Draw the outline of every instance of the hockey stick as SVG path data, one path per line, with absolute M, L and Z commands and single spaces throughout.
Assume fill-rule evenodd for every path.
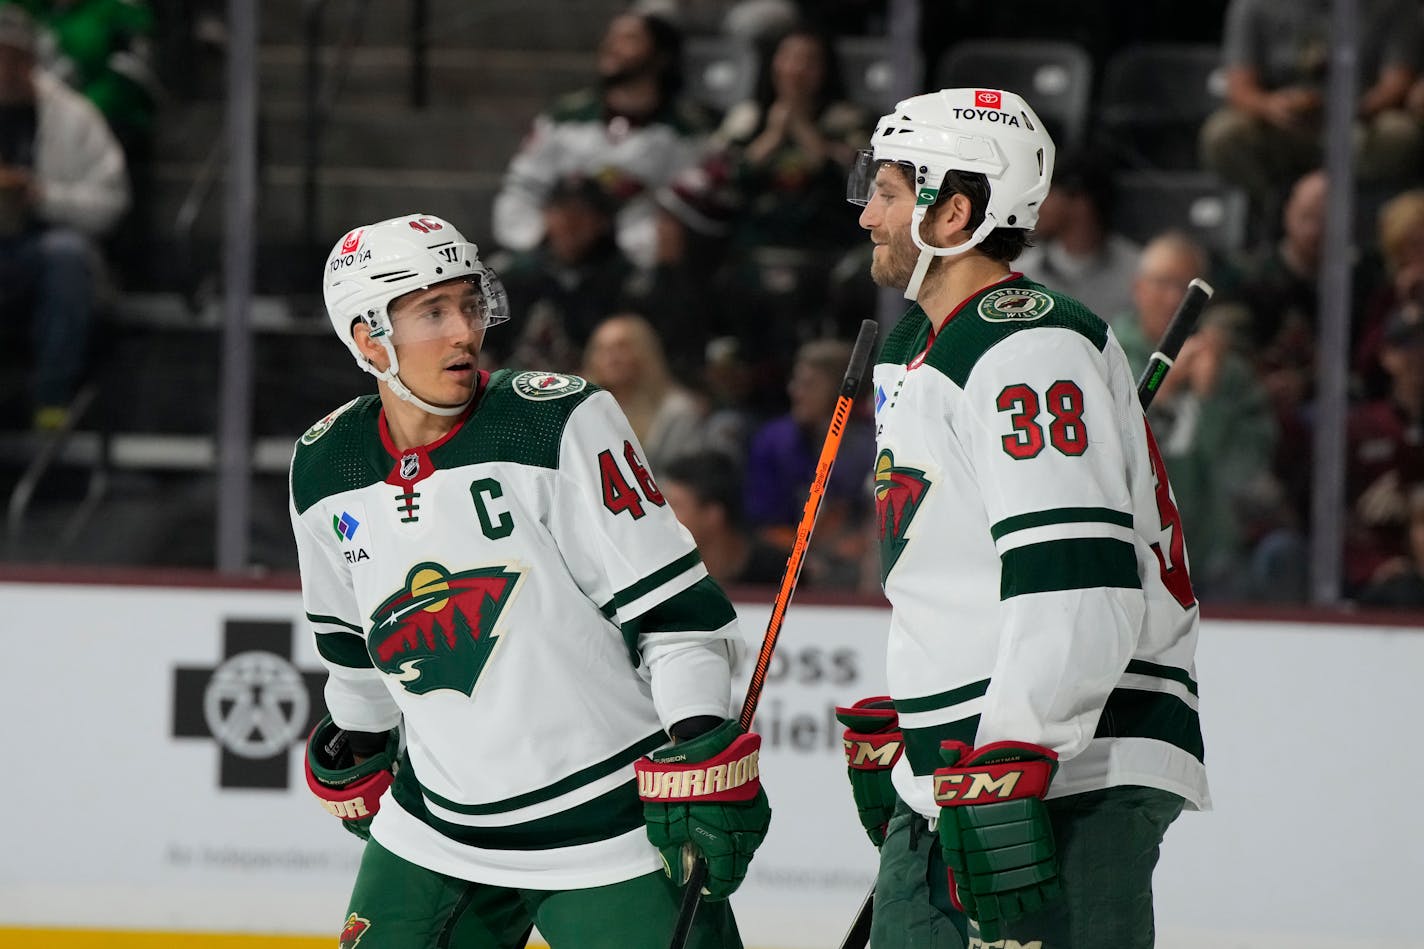
M 1150 405 L 1186 340 L 1194 331 L 1202 312 L 1214 293 L 1213 289 L 1206 281 L 1195 277 L 1189 284 L 1163 335 L 1138 381 L 1137 391 L 1144 413 Z M 863 949 L 868 944 L 873 912 L 874 887 L 872 886 L 840 944 L 841 949 Z
M 874 320 L 864 320 L 854 344 L 797 531 L 748 688 L 738 723 L 743 732 L 750 731 L 788 604 L 795 590 L 829 477 L 845 430 L 856 393 L 868 368 L 879 326 Z M 679 913 L 670 943 L 670 949 L 684 949 L 702 894 L 708 871 L 706 861 L 698 859 L 694 864 L 683 892 Z

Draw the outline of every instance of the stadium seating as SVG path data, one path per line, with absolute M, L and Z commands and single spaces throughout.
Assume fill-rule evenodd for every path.
M 757 76 L 757 58 L 754 50 L 746 44 L 731 38 L 712 36 L 690 37 L 685 44 L 683 57 L 686 94 L 694 101 L 719 113 L 724 113 L 734 105 L 751 97 L 754 93 Z
M 1113 142 L 1119 157 L 1128 164 L 1144 167 L 1184 170 L 1197 167 L 1196 139 L 1201 125 L 1223 103 L 1224 85 L 1220 49 L 1214 44 L 1141 44 L 1127 47 L 1112 56 L 1104 70 L 1097 120 L 1106 140 Z
M 888 38 L 871 37 L 841 37 L 836 40 L 836 54 L 840 62 L 847 97 L 875 116 L 888 112 L 897 101 L 894 89 L 894 65 Z M 918 88 L 922 66 L 920 57 L 917 52 L 910 60 L 909 69 L 913 88 Z
M 935 71 L 935 87 L 981 87 L 1007 89 L 1023 96 L 1047 126 L 1059 146 L 1071 148 L 1082 144 L 1088 127 L 1093 64 L 1088 52 L 1076 43 L 1050 40 L 976 40 L 952 46 L 940 60 Z
M 1117 196 L 1114 218 L 1115 229 L 1140 243 L 1168 229 L 1182 229 L 1193 235 L 1215 254 L 1230 256 L 1242 250 L 1247 220 L 1247 201 L 1243 192 L 1225 185 L 1211 174 L 1200 172 L 1123 172 L 1116 178 Z

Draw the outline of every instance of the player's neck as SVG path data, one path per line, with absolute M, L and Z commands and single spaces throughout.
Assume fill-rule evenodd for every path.
M 434 415 L 396 396 L 382 384 L 381 389 L 381 401 L 391 439 L 397 448 L 403 451 L 431 444 L 452 431 L 460 422 L 462 415 L 446 416 Z
M 916 299 L 938 332 L 947 320 L 965 301 L 990 285 L 1002 281 L 1011 273 L 1010 268 L 1002 262 L 971 251 L 960 257 L 941 258 L 944 265 L 928 274 Z

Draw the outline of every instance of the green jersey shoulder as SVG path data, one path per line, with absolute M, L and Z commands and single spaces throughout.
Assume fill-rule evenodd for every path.
M 600 389 L 580 377 L 561 373 L 507 370 L 492 372 L 478 403 L 453 437 L 431 450 L 428 456 L 438 470 L 499 461 L 549 468 L 558 468 L 560 443 L 572 411 Z M 311 426 L 298 441 L 292 463 L 291 486 L 293 501 L 300 514 L 328 496 L 369 486 L 386 479 L 397 461 L 381 441 L 379 424 L 380 400 L 375 394 L 354 399 Z
M 1020 277 L 990 286 L 964 302 L 930 344 L 931 322 L 918 304 L 911 307 L 888 336 L 880 361 L 907 365 L 923 352 L 925 364 L 936 368 L 962 388 L 976 364 L 991 349 L 1020 333 L 1049 329 L 1067 329 L 1084 337 L 1100 352 L 1106 344 L 1108 329 L 1106 323 L 1080 302 L 1026 278 Z

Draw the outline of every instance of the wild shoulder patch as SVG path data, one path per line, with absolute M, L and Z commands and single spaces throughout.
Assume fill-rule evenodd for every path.
M 543 401 L 561 398 L 583 391 L 587 386 L 587 381 L 578 376 L 557 373 L 530 371 L 521 373 L 514 378 L 511 384 L 514 390 L 519 396 L 532 401 Z
M 329 430 L 340 415 L 352 407 L 359 399 L 352 400 L 333 411 L 324 418 L 313 425 L 304 433 L 300 440 L 302 445 L 311 445 Z
M 1048 295 L 1036 290 L 1023 288 L 1002 288 L 993 291 L 983 297 L 978 306 L 978 312 L 981 318 L 990 322 L 1032 321 L 1042 318 L 1054 308 L 1054 301 Z

